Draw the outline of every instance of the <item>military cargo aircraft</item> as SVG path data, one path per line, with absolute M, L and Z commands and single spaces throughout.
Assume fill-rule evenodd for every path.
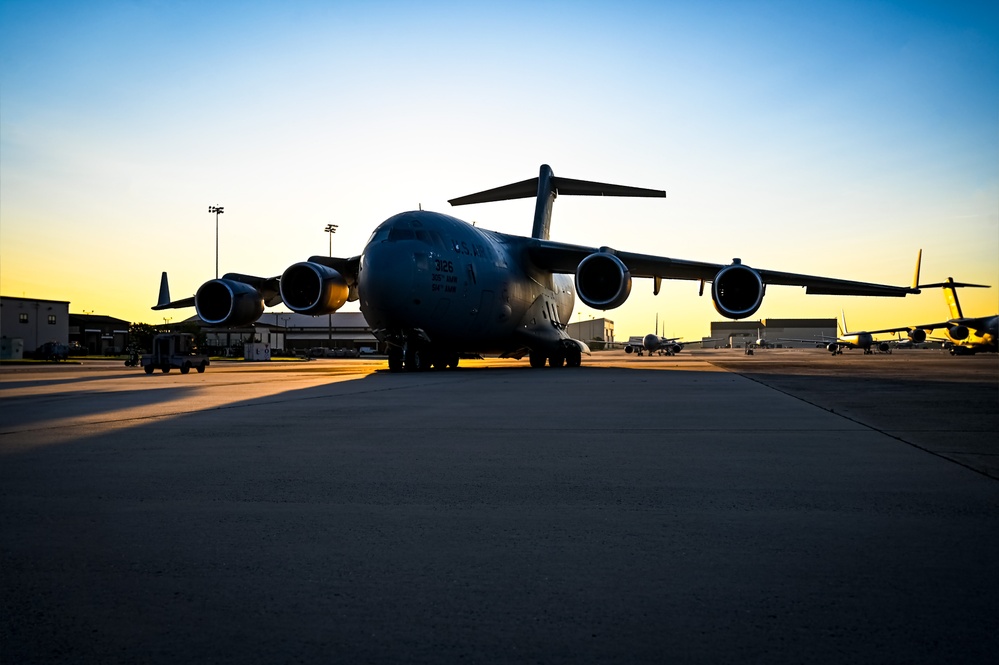
M 912 343 L 921 343 L 927 339 L 926 333 L 935 329 L 943 329 L 947 337 L 951 355 L 963 355 L 981 352 L 997 352 L 999 336 L 999 314 L 980 317 L 964 317 L 957 293 L 957 288 L 991 288 L 987 285 L 954 282 L 950 276 L 945 282 L 932 284 L 919 285 L 919 289 L 932 288 L 942 288 L 951 316 L 947 321 L 876 331 L 871 333 L 906 331 Z
M 566 333 L 576 297 L 592 308 L 604 310 L 620 307 L 628 298 L 634 278 L 652 278 L 654 295 L 659 293 L 662 279 L 696 280 L 711 284 L 711 297 L 718 312 L 727 318 L 742 319 L 758 311 L 768 284 L 802 286 L 811 294 L 902 297 L 919 289 L 755 269 L 736 259 L 727 265 L 693 261 L 556 242 L 549 239 L 552 206 L 557 195 L 665 197 L 664 191 L 556 177 L 549 165 L 542 165 L 538 177 L 450 200 L 452 206 L 522 198 L 537 197 L 531 237 L 492 232 L 444 214 L 420 210 L 399 213 L 378 225 L 360 254 L 349 258 L 314 257 L 289 267 L 280 276 L 264 277 L 233 273 L 205 282 L 193 297 L 171 302 L 165 288 L 154 310 L 194 306 L 203 322 L 216 326 L 242 326 L 259 319 L 265 307 L 283 303 L 294 312 L 315 315 L 331 314 L 349 301 L 359 300 L 360 309 L 375 336 L 387 345 L 390 371 L 456 367 L 460 358 L 487 355 L 516 358 L 529 357 L 531 367 L 579 366 L 589 347 Z

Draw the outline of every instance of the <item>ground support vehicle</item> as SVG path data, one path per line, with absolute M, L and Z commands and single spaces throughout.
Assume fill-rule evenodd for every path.
M 147 374 L 151 374 L 157 369 L 164 373 L 168 373 L 173 368 L 179 369 L 182 374 L 186 374 L 193 368 L 202 374 L 210 363 L 208 356 L 197 352 L 197 348 L 194 342 L 194 335 L 187 333 L 165 333 L 154 336 L 152 353 L 143 355 L 141 361 L 144 370 Z

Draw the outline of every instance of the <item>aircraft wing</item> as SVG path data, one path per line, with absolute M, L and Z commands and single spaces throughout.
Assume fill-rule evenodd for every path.
M 900 332 L 906 332 L 918 329 L 929 330 L 940 328 L 948 327 L 954 323 L 947 321 L 938 323 L 903 326 L 894 328 L 865 331 L 874 334 Z
M 255 289 L 268 307 L 273 307 L 282 303 L 282 298 L 280 292 L 280 276 L 268 277 L 262 277 L 237 273 L 227 273 L 220 279 L 224 281 L 243 283 Z M 324 265 L 338 271 L 345 279 L 352 294 L 356 294 L 356 286 L 360 257 L 343 258 L 320 256 L 312 256 L 308 260 L 313 263 Z M 166 273 L 164 272 L 161 279 L 160 293 L 157 304 L 151 308 L 155 310 L 160 310 L 192 307 L 196 305 L 195 296 L 174 301 L 170 299 Z
M 690 280 L 711 282 L 726 265 L 618 251 L 607 248 L 593 248 L 533 238 L 528 243 L 527 252 L 532 262 L 540 268 L 561 273 L 575 273 L 577 267 L 584 258 L 599 251 L 612 253 L 625 263 L 633 277 Z M 894 286 L 768 270 L 755 268 L 765 284 L 803 286 L 809 294 L 903 297 L 908 294 L 920 293 L 918 288 Z
M 829 337 L 821 336 L 823 337 L 810 339 L 787 338 L 779 337 L 776 341 L 787 342 L 792 342 L 812 344 L 820 344 L 827 345 L 834 342 L 838 344 L 849 345 L 850 343 L 845 340 L 841 340 L 835 337 Z

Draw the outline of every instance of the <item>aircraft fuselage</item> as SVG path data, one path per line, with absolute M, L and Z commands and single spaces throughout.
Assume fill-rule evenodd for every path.
M 533 269 L 526 255 L 526 238 L 488 231 L 443 214 L 426 211 L 414 211 L 397 214 L 378 226 L 362 252 L 358 275 L 359 307 L 377 338 L 399 346 L 415 341 L 456 352 L 522 356 L 528 349 L 555 348 L 566 337 L 563 323 L 570 320 L 575 300 L 572 276 Z

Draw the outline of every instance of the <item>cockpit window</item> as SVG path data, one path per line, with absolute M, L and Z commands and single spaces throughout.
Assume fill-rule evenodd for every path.
M 405 240 L 413 240 L 417 237 L 415 233 L 412 229 L 395 227 L 391 229 L 388 238 L 388 242 L 393 242 Z
M 385 241 L 388 237 L 389 233 L 389 229 L 383 226 L 380 226 L 374 231 L 368 241 L 368 244 Z

